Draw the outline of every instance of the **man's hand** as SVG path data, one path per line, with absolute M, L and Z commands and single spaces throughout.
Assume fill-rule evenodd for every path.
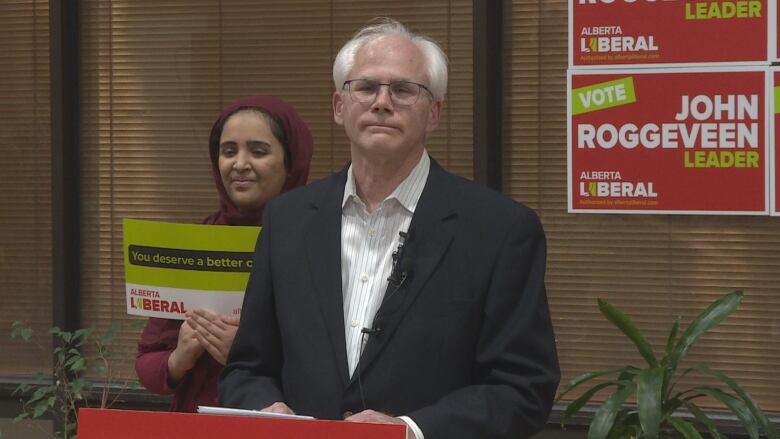
M 283 402 L 277 402 L 273 404 L 260 410 L 262 412 L 266 412 L 282 414 L 287 414 L 294 415 L 295 413 Z
M 345 421 L 352 422 L 374 423 L 383 424 L 398 424 L 407 426 L 406 433 L 406 439 L 415 439 L 414 433 L 412 431 L 402 419 L 369 409 L 355 414 L 346 418 Z
M 198 340 L 195 330 L 188 318 L 181 326 L 179 330 L 177 345 L 175 349 L 168 358 L 167 364 L 168 372 L 168 386 L 174 387 L 194 365 L 205 349 Z
M 190 320 L 192 325 L 196 332 L 197 339 L 209 354 L 219 363 L 225 366 L 227 357 L 235 337 L 239 322 L 239 318 L 223 316 L 213 313 L 203 309 L 196 309 L 192 312 Z

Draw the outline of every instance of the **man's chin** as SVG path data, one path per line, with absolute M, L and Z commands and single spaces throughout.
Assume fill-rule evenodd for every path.
M 359 152 L 368 156 L 393 156 L 398 154 L 399 150 L 398 145 L 387 142 L 366 142 L 361 144 L 357 148 Z
M 368 148 L 383 149 L 392 149 L 402 142 L 403 140 L 398 131 L 375 131 L 373 132 L 365 132 L 359 139 L 361 144 L 364 145 Z

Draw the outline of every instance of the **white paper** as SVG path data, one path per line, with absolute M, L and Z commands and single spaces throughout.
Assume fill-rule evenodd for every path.
M 198 406 L 198 413 L 217 415 L 244 416 L 253 417 L 270 418 L 274 418 L 306 420 L 311 420 L 316 418 L 310 416 L 286 414 L 279 413 L 263 412 L 255 410 L 251 410 L 232 408 L 228 408 L 208 406 Z

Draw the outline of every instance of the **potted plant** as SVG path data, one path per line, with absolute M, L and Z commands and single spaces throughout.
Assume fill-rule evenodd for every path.
M 607 388 L 613 391 L 596 411 L 590 424 L 588 432 L 588 439 L 619 438 L 701 438 L 696 423 L 715 438 L 725 438 L 716 425 L 696 403 L 701 398 L 711 398 L 720 402 L 738 418 L 750 438 L 764 437 L 778 439 L 778 432 L 749 394 L 731 378 L 703 364 L 698 364 L 680 371 L 677 367 L 700 336 L 726 319 L 740 305 L 743 295 L 742 291 L 735 291 L 720 298 L 699 314 L 683 333 L 679 334 L 680 327 L 679 318 L 675 321 L 667 339 L 663 357 L 659 360 L 645 337 L 625 314 L 602 299 L 598 299 L 598 305 L 602 314 L 633 342 L 646 363 L 641 367 L 627 366 L 583 374 L 573 379 L 563 388 L 556 401 L 558 402 L 573 390 L 585 384 L 592 385 L 580 397 L 570 402 L 561 419 L 562 426 L 585 406 L 597 392 Z M 722 384 L 721 388 L 709 386 L 698 386 L 681 389 L 678 378 L 692 373 L 700 373 L 714 378 Z M 625 403 L 631 396 L 635 397 L 636 405 Z M 601 377 L 611 377 L 604 382 Z
M 75 439 L 78 419 L 78 408 L 93 405 L 102 408 L 108 408 L 117 401 L 125 389 L 137 387 L 134 379 L 122 379 L 114 367 L 116 363 L 109 345 L 123 325 L 119 322 L 114 322 L 106 332 L 100 333 L 93 327 L 80 329 L 70 332 L 53 326 L 49 331 L 57 345 L 51 351 L 39 340 L 31 327 L 17 321 L 13 323 L 11 338 L 33 343 L 44 353 L 53 352 L 54 356 L 52 375 L 38 372 L 33 382 L 19 384 L 12 394 L 20 396 L 21 412 L 13 421 L 34 420 L 49 415 L 60 415 L 63 421 L 62 431 L 57 431 L 50 435 L 54 438 Z M 91 345 L 95 353 L 88 355 L 84 352 L 87 345 Z M 132 330 L 144 322 L 134 321 L 128 325 Z M 90 368 L 96 376 L 90 378 L 83 374 Z M 93 392 L 93 388 L 100 387 L 98 392 Z

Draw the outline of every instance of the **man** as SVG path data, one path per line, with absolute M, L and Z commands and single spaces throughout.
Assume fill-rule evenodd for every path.
M 436 43 L 410 33 L 402 24 L 390 20 L 364 28 L 340 50 L 334 65 L 333 119 L 346 130 L 351 149 L 351 166 L 335 175 L 281 197 L 268 205 L 242 312 L 241 324 L 219 386 L 222 405 L 359 422 L 407 423 L 409 438 L 522 438 L 543 428 L 560 377 L 544 285 L 546 246 L 542 227 L 534 212 L 500 194 L 447 173 L 427 156 L 425 141 L 439 123 L 447 78 L 446 57 Z

